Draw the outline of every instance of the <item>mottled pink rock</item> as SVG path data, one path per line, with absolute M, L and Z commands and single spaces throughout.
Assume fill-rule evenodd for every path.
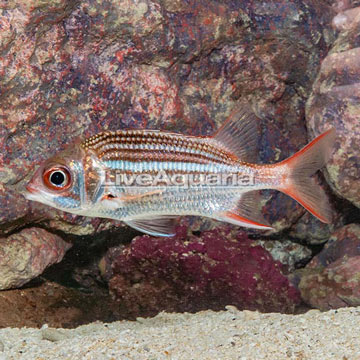
M 0 133 L 1 163 L 6 166 L 1 179 L 10 187 L 16 183 L 18 188 L 37 164 L 64 147 L 76 137 L 89 135 L 106 129 L 110 130 L 129 127 L 166 129 L 197 135 L 209 135 L 223 122 L 240 96 L 250 101 L 262 119 L 263 136 L 260 142 L 259 162 L 272 162 L 283 159 L 297 150 L 307 142 L 304 121 L 304 104 L 318 70 L 320 60 L 327 53 L 332 13 L 326 1 L 299 0 L 271 2 L 255 1 L 175 1 L 127 0 L 120 3 L 114 0 L 54 1 L 31 0 L 31 1 L 0 2 L 0 50 L 3 55 L 0 59 L 1 82 L 0 87 Z M 79 217 L 64 217 L 55 210 L 32 203 L 31 216 L 27 217 L 26 204 L 21 215 L 25 223 L 40 222 L 46 227 L 74 234 L 94 234 L 105 221 L 85 220 Z M 263 204 L 265 214 L 278 231 L 286 229 L 300 217 L 304 210 L 285 195 L 268 192 Z M 15 210 L 0 208 L 0 228 L 10 228 Z
M 329 240 L 326 244 L 323 250 L 316 256 L 312 260 L 308 265 L 308 268 L 314 268 L 324 266 L 324 267 L 339 259 L 345 258 L 349 258 L 355 256 L 360 256 L 360 224 L 349 224 L 339 229 L 332 234 Z
M 332 223 L 328 224 L 323 223 L 308 212 L 304 213 L 304 215 L 290 228 L 289 235 L 297 240 L 307 244 L 314 245 L 318 245 L 326 243 L 329 239 L 330 236 L 335 229 L 341 227 L 344 223 L 344 216 L 340 211 L 339 206 L 337 210 L 333 208 L 333 218 Z M 347 209 L 343 206 L 342 210 L 347 210 L 349 214 L 352 209 Z
M 304 266 L 312 257 L 312 253 L 310 249 L 305 246 L 299 244 L 288 240 L 283 240 L 279 241 L 273 240 L 254 240 L 253 243 L 261 246 L 271 255 L 274 260 L 279 262 L 283 265 L 282 269 L 283 273 L 289 273 L 293 272 L 296 268 Z
M 358 0 L 335 0 L 334 2 L 333 0 L 332 7 L 333 7 L 335 11 L 340 13 L 352 8 L 354 8 L 360 5 L 360 1 Z
M 52 234 L 41 228 L 30 228 L 21 231 L 5 238 L 1 238 L 0 255 L 0 288 L 1 290 L 19 287 L 41 274 L 47 267 L 62 260 L 65 253 L 72 245 L 62 240 L 59 236 Z
M 311 306 L 324 310 L 346 306 L 356 306 L 360 305 L 360 225 L 356 224 L 350 224 L 334 232 L 325 247 L 307 266 L 300 274 L 300 279 L 299 288 L 301 292 L 302 299 Z
M 306 276 L 302 277 L 299 287 L 302 298 L 305 302 L 311 306 L 322 310 L 326 310 L 343 307 L 360 305 L 360 256 L 355 256 L 345 260 L 340 259 L 332 263 L 323 270 L 315 269 Z
M 339 195 L 348 200 L 360 208 L 360 188 L 358 184 L 360 176 L 360 158 L 359 154 L 360 142 L 360 128 L 359 124 L 360 110 L 360 26 L 360 16 L 349 16 L 343 25 L 344 29 L 339 35 L 327 57 L 322 62 L 321 69 L 313 87 L 313 92 L 307 104 L 307 125 L 314 137 L 330 127 L 335 127 L 337 131 L 337 138 L 333 154 L 327 166 L 327 178 L 334 191 Z
M 29 212 L 30 205 L 28 201 L 19 193 L 0 183 L 0 236 L 19 227 L 25 221 L 25 217 Z
M 300 300 L 298 292 L 282 273 L 280 263 L 273 260 L 268 252 L 248 239 L 244 233 L 233 234 L 225 229 L 221 230 L 217 229 L 202 233 L 200 237 L 194 236 L 187 236 L 185 228 L 179 228 L 175 238 L 156 238 L 145 235 L 136 237 L 130 245 L 110 250 L 103 261 L 102 266 L 109 283 L 110 291 L 118 301 L 119 307 L 131 317 L 142 316 L 151 316 L 163 310 L 170 311 L 196 311 L 209 308 L 220 309 L 229 304 L 234 305 L 241 309 L 250 309 L 254 310 L 291 312 Z
M 338 30 L 340 31 L 349 30 L 354 26 L 356 26 L 356 21 L 357 23 L 360 13 L 360 7 L 354 7 L 356 8 L 351 8 L 341 12 L 334 17 L 332 21 L 333 26 Z
M 16 191 L 22 189 L 27 179 L 44 159 L 64 148 L 77 137 L 85 137 L 101 131 L 125 128 L 143 128 L 162 129 L 197 135 L 211 135 L 224 121 L 240 98 L 250 102 L 261 120 L 262 136 L 259 140 L 258 162 L 270 163 L 284 159 L 301 148 L 308 141 L 304 121 L 305 103 L 319 69 L 319 64 L 326 54 L 333 37 L 331 22 L 333 11 L 326 0 L 233 1 L 109 0 L 50 0 L 26 0 L 0 1 L 0 180 L 3 184 L 0 190 L 0 236 L 20 230 L 25 226 L 32 227 L 35 222 L 48 230 L 77 235 L 93 235 L 103 230 L 121 226 L 119 222 L 73 216 L 34 202 L 28 203 Z M 278 232 L 291 228 L 306 211 L 287 196 L 274 191 L 267 191 L 260 205 L 265 216 Z M 218 226 L 215 222 L 190 219 L 187 224 L 195 231 Z

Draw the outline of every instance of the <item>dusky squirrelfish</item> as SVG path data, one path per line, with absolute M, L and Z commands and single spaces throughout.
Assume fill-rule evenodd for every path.
M 222 127 L 211 137 L 199 137 L 154 130 L 130 130 L 106 131 L 76 143 L 48 160 L 39 167 L 26 187 L 25 197 L 71 213 L 87 216 L 122 220 L 130 226 L 145 233 L 158 236 L 172 236 L 177 218 L 184 215 L 194 215 L 207 217 L 241 226 L 262 229 L 272 229 L 259 212 L 258 189 L 276 189 L 290 196 L 323 222 L 330 223 L 331 211 L 324 192 L 310 176 L 323 166 L 330 155 L 335 136 L 335 130 L 331 128 L 319 136 L 290 158 L 274 164 L 255 164 L 257 140 L 257 119 L 251 111 L 246 107 L 234 110 Z

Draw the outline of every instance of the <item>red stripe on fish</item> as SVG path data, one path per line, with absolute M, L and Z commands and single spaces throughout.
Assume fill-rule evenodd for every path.
M 108 160 L 120 160 L 138 161 L 146 158 L 146 160 L 167 161 L 195 162 L 205 164 L 213 163 L 231 165 L 238 164 L 239 160 L 235 155 L 223 148 L 219 147 L 219 144 L 212 144 L 211 139 L 187 136 L 171 133 L 142 130 L 131 131 L 121 130 L 121 131 L 101 133 L 86 140 L 81 145 L 84 149 L 95 151 L 99 159 Z

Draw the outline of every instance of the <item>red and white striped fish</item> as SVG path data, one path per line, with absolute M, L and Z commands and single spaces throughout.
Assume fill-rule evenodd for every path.
M 48 160 L 40 166 L 27 186 L 25 197 L 74 214 L 122 220 L 130 226 L 145 233 L 158 236 L 174 236 L 174 225 L 178 217 L 184 215 L 204 216 L 242 226 L 260 229 L 271 229 L 259 212 L 258 189 L 276 189 L 292 197 L 324 223 L 331 222 L 331 211 L 323 190 L 309 177 L 322 167 L 330 156 L 336 130 L 330 129 L 319 136 L 290 158 L 275 164 L 254 164 L 252 160 L 256 157 L 257 135 L 257 118 L 247 108 L 234 111 L 226 123 L 211 137 L 198 137 L 153 130 L 124 130 L 103 132 L 77 143 Z

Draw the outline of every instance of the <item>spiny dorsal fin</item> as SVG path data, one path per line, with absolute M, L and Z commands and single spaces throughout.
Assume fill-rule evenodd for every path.
M 179 216 L 159 216 L 155 218 L 144 218 L 126 221 L 125 222 L 126 224 L 135 229 L 150 235 L 155 236 L 159 236 L 170 237 L 175 235 L 175 227 L 177 223 Z
M 258 125 L 259 121 L 251 109 L 248 105 L 241 104 L 234 109 L 226 121 L 213 136 L 213 139 L 222 144 L 227 149 L 239 158 L 239 160 L 246 162 L 256 162 L 258 139 Z

